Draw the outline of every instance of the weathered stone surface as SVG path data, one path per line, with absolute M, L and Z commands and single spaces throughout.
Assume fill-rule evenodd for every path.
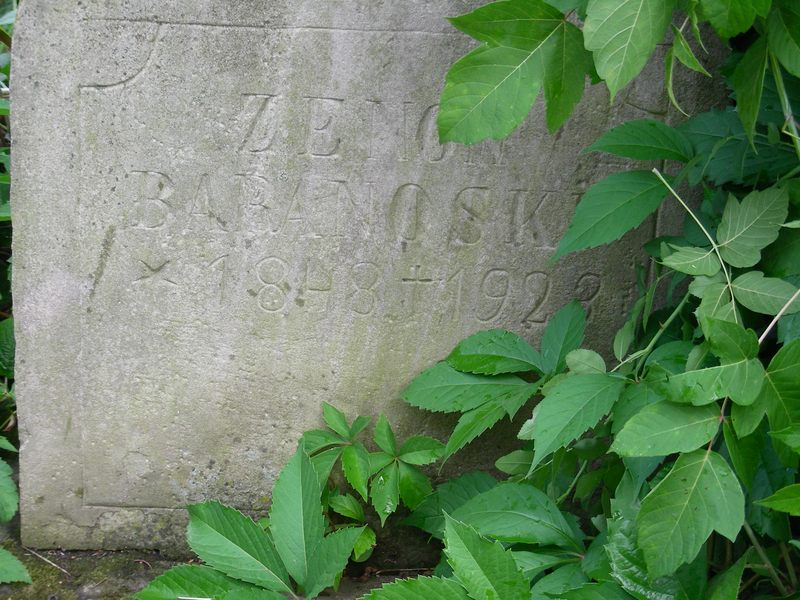
M 612 108 L 600 87 L 590 89 L 575 117 L 556 138 L 547 134 L 538 112 L 506 143 L 440 147 L 435 134 L 436 101 L 448 66 L 471 45 L 443 19 L 478 5 L 474 0 L 225 0 L 25 0 L 16 31 L 13 83 L 14 287 L 18 342 L 17 384 L 22 442 L 22 531 L 25 544 L 42 547 L 169 547 L 183 540 L 184 504 L 214 497 L 247 509 L 258 508 L 302 431 L 318 422 L 321 400 L 332 402 L 351 414 L 389 412 L 401 428 L 442 436 L 441 421 L 406 408 L 398 394 L 417 372 L 446 355 L 459 338 L 483 328 L 504 327 L 537 341 L 547 317 L 574 296 L 590 309 L 590 340 L 604 348 L 630 299 L 633 253 L 643 233 L 601 253 L 580 254 L 551 267 L 548 261 L 582 190 L 610 167 L 602 158 L 578 156 L 579 150 L 620 117 L 666 111 L 666 100 L 645 82 L 625 91 Z

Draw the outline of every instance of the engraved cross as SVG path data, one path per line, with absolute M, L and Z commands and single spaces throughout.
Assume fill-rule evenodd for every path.
M 410 277 L 401 278 L 401 283 L 412 286 L 411 293 L 410 310 L 412 315 L 415 314 L 415 311 L 419 294 L 419 290 L 423 285 L 427 285 L 435 282 L 434 279 L 421 277 L 421 265 L 415 265 L 412 270 L 412 273 Z

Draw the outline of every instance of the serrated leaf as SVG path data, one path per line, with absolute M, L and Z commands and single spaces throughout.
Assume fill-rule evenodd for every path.
M 250 585 L 237 581 L 210 567 L 197 565 L 181 565 L 172 568 L 156 578 L 144 589 L 136 594 L 137 600 L 174 600 L 178 597 L 217 598 L 230 591 L 238 589 L 245 590 L 255 589 Z M 261 588 L 258 592 L 264 594 L 266 598 L 274 598 Z M 278 599 L 283 596 L 273 596 Z
M 401 447 L 399 453 L 400 460 L 406 463 L 414 465 L 427 465 L 434 462 L 443 456 L 445 447 L 442 443 L 435 439 L 427 436 L 412 436 L 405 441 Z
M 355 443 L 344 448 L 342 455 L 342 466 L 345 477 L 354 490 L 366 501 L 368 497 L 368 492 L 367 485 L 370 474 L 370 461 L 369 454 L 365 447 L 359 443 Z
M 737 600 L 738 594 L 743 572 L 747 562 L 747 558 L 749 553 L 745 553 L 740 559 L 724 572 L 719 574 L 711 581 L 708 592 L 708 600 Z
M 396 438 L 385 415 L 381 414 L 379 417 L 374 430 L 374 438 L 375 442 L 383 451 L 392 456 L 397 455 L 396 442 Z M 407 390 L 411 388 L 417 380 L 415 380 Z
M 551 598 L 558 598 L 562 600 L 628 600 L 632 597 L 615 583 L 605 582 L 603 583 L 591 583 L 585 584 L 578 588 L 566 591 L 556 595 L 550 595 Z
M 429 478 L 417 468 L 401 461 L 398 466 L 399 470 L 399 491 L 400 497 L 405 505 L 411 510 L 416 509 L 425 498 L 433 492 Z
M 645 407 L 631 418 L 617 435 L 610 449 L 622 457 L 655 456 L 665 456 L 678 452 L 688 452 L 708 443 L 719 430 L 720 412 L 716 405 L 700 407 L 678 405 L 667 402 L 659 402 Z
M 586 325 L 586 312 L 577 301 L 573 301 L 563 307 L 549 320 L 542 337 L 541 344 L 542 370 L 547 374 L 553 374 L 562 369 L 568 353 L 578 348 L 583 342 Z
M 731 195 L 728 200 L 716 235 L 721 256 L 728 263 L 736 267 L 751 267 L 758 263 L 761 258 L 761 251 L 777 239 L 782 225 L 788 213 L 788 195 L 787 190 L 773 187 L 763 191 L 750 192 L 740 203 Z
M 530 485 L 510 482 L 500 484 L 470 499 L 452 512 L 453 518 L 468 524 L 482 534 L 507 542 L 515 542 L 542 545 L 549 545 L 582 550 L 581 541 L 576 539 L 573 531 L 555 504 L 547 495 Z
M 672 160 L 687 162 L 693 157 L 694 151 L 691 142 L 679 131 L 659 121 L 648 119 L 627 121 L 609 130 L 584 151 L 589 152 L 604 152 L 628 158 L 640 160 Z
M 5 436 L 0 436 L 0 449 L 3 450 L 15 453 L 19 453 L 17 449 Z
M 761 391 L 764 381 L 764 368 L 759 359 L 748 359 L 680 374 L 671 377 L 661 390 L 671 402 L 691 404 L 695 406 L 703 406 L 727 397 L 737 404 L 742 405 L 753 404 Z
M 353 560 L 357 562 L 362 562 L 369 559 L 377 542 L 375 531 L 369 527 L 365 527 L 353 546 Z
M 402 397 L 410 405 L 436 412 L 465 412 L 471 410 L 488 402 L 516 398 L 529 398 L 538 390 L 538 384 L 530 384 L 515 375 L 484 376 L 458 372 L 447 363 L 442 362 L 418 375 L 404 391 Z
M 382 527 L 390 514 L 394 513 L 399 503 L 399 468 L 397 462 L 393 462 L 375 475 L 372 480 L 370 493 L 372 504 L 380 518 Z
M 401 579 L 388 584 L 384 584 L 381 588 L 372 591 L 360 600 L 407 600 L 424 598 L 442 600 L 469 600 L 467 593 L 459 583 L 453 580 L 435 577 L 420 577 L 412 579 Z
M 723 458 L 714 452 L 706 450 L 698 450 L 691 453 L 680 455 L 671 471 L 644 499 L 637 519 L 639 544 L 644 554 L 650 577 L 657 577 L 672 573 L 682 564 L 693 560 L 711 533 L 716 531 L 733 542 L 744 521 L 744 496 L 735 475 Z
M 566 552 L 547 552 L 549 553 L 512 550 L 512 554 L 519 569 L 524 572 L 525 576 L 531 579 L 545 570 L 551 568 L 577 561 L 574 556 Z
M 0 548 L 0 583 L 32 583 L 31 577 L 26 568 L 13 554 L 4 548 Z
M 349 438 L 353 439 L 362 431 L 368 426 L 371 421 L 371 417 L 362 416 L 358 416 L 353 422 L 350 427 L 349 434 Z
M 463 372 L 492 375 L 507 373 L 525 372 L 534 370 L 541 371 L 541 355 L 523 339 L 515 334 L 504 330 L 496 329 L 477 333 L 462 340 L 445 360 L 454 368 Z
M 577 563 L 571 563 L 556 569 L 552 572 L 539 579 L 531 588 L 530 597 L 537 600 L 541 598 L 558 598 L 566 592 L 579 588 L 587 581 L 587 578 Z
M 658 208 L 668 191 L 656 175 L 649 171 L 629 171 L 620 173 L 613 173 L 588 189 L 578 205 L 568 228 L 561 240 L 552 259 L 557 259 L 569 253 L 606 244 L 618 239 L 628 231 L 637 227 Z
M 757 15 L 766 17 L 770 4 L 770 0 L 699 0 L 705 18 L 709 21 L 722 38 L 730 38 L 749 29 L 752 25 Z
M 448 440 L 443 457 L 448 458 L 467 445 L 496 424 L 507 414 L 505 407 L 498 402 L 488 402 L 483 405 L 462 414 Z M 522 400 L 521 405 L 527 400 Z
M 8 318 L 0 321 L 0 376 L 13 379 L 14 375 L 15 348 L 14 323 L 14 318 Z
M 768 57 L 767 42 L 764 37 L 759 37 L 748 49 L 737 65 L 731 79 L 731 84 L 737 104 L 736 109 L 742 122 L 746 135 L 752 144 L 763 91 Z M 749 0 L 744 0 L 745 5 Z
M 560 381 L 535 408 L 532 418 L 524 424 L 519 436 L 522 439 L 535 439 L 534 456 L 531 469 L 535 468 L 545 457 L 572 441 L 597 424 L 611 409 L 623 390 L 625 383 L 621 379 L 603 374 L 577 374 Z
M 598 353 L 591 350 L 579 349 L 568 353 L 565 360 L 568 368 L 571 372 L 587 374 L 596 373 L 605 373 L 607 369 L 604 359 Z
M 187 507 L 190 517 L 187 536 L 190 547 L 208 565 L 233 578 L 256 584 L 273 591 L 291 592 L 287 572 L 271 537 L 249 518 L 234 509 L 215 502 L 207 502 Z M 275 493 L 273 502 L 278 498 Z
M 761 500 L 756 501 L 756 503 L 776 511 L 787 513 L 793 516 L 800 516 L 800 484 L 794 484 L 781 489 L 771 496 Z
M 761 271 L 749 271 L 733 280 L 733 293 L 736 300 L 751 311 L 772 316 L 776 315 L 783 307 L 787 305 L 797 291 L 796 287 L 787 281 L 776 278 L 764 277 Z M 796 298 L 788 307 L 784 314 L 792 314 L 800 311 L 800 298 Z
M 656 46 L 663 38 L 670 21 L 676 2 L 672 0 L 591 0 L 587 8 L 587 17 L 584 28 L 585 48 L 593 53 L 595 66 L 600 77 L 606 81 L 612 100 L 618 91 L 624 87 L 642 70 Z
M 346 442 L 342 437 L 332 431 L 319 429 L 306 430 L 301 437 L 301 442 L 304 447 L 306 452 L 310 455 L 314 454 L 325 448 L 342 444 Z
M 381 452 L 370 453 L 370 473 L 373 475 L 387 466 L 396 460 L 396 457 L 381 451 Z
M 4 459 L 0 459 L 0 522 L 4 523 L 11 520 L 17 512 L 19 504 L 19 498 L 17 486 L 13 479 L 13 470 Z
M 328 499 L 328 506 L 338 514 L 362 523 L 365 519 L 364 509 L 362 505 L 356 498 L 349 494 L 344 494 L 340 495 L 332 496 Z
M 350 439 L 350 429 L 345 416 L 341 411 L 326 402 L 322 402 L 323 415 L 323 419 L 330 429 L 346 439 Z
M 441 100 L 438 121 L 440 140 L 471 144 L 488 138 L 502 139 L 514 130 L 528 114 L 542 87 L 545 91 L 548 127 L 553 131 L 562 124 L 582 96 L 585 76 L 591 62 L 583 47 L 581 31 L 566 21 L 559 11 L 543 2 L 527 0 L 506 0 L 485 5 L 470 13 L 451 20 L 453 25 L 485 44 L 457 62 L 448 72 Z
M 456 577 L 475 600 L 521 600 L 530 598 L 529 581 L 518 568 L 511 552 L 504 549 L 500 543 L 489 541 L 472 528 L 450 517 L 445 514 L 445 553 Z
M 525 450 L 517 450 L 503 456 L 495 462 L 495 468 L 500 471 L 508 475 L 524 475 L 528 472 L 533 456 L 533 452 Z
M 348 527 L 334 532 L 319 540 L 312 554 L 313 560 L 309 565 L 307 578 L 301 582 L 307 598 L 315 598 L 322 590 L 333 585 L 346 566 L 355 544 L 365 527 Z
M 673 25 L 671 27 L 673 35 L 673 49 L 675 57 L 685 66 L 690 69 L 708 77 L 712 76 L 702 65 L 697 58 L 680 29 Z
M 276 549 L 286 568 L 296 582 L 302 585 L 307 581 L 312 565 L 314 550 L 324 537 L 325 525 L 321 502 L 321 490 L 316 471 L 302 447 L 298 447 L 297 451 L 281 472 L 273 487 L 270 525 Z
M 721 269 L 721 265 L 713 249 L 711 248 L 701 248 L 670 245 L 674 252 L 668 256 L 662 259 L 662 263 L 666 266 L 674 270 L 691 275 L 715 276 Z
M 623 429 L 628 420 L 641 411 L 644 407 L 664 400 L 664 397 L 654 386 L 647 382 L 639 382 L 638 384 L 630 385 L 625 389 L 621 397 L 614 407 L 613 414 L 612 433 L 616 434 Z
M 787 71 L 796 77 L 800 77 L 800 7 L 792 0 L 773 0 L 773 8 L 767 20 L 767 37 L 770 49 Z
M 342 454 L 343 448 L 340 446 L 331 448 L 315 454 L 311 458 L 311 462 L 318 478 L 318 482 L 320 489 L 324 489 L 334 465 Z

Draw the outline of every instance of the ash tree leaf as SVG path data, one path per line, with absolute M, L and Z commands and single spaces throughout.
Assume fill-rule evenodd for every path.
M 742 577 L 749 553 L 747 552 L 729 568 L 715 577 L 710 583 L 708 594 L 708 600 L 737 600 Z
M 605 373 L 607 369 L 604 359 L 595 351 L 583 349 L 577 349 L 568 353 L 565 358 L 567 366 L 571 372 L 588 374 L 595 373 Z
M 483 537 L 471 527 L 445 515 L 445 553 L 456 577 L 475 600 L 494 600 L 499 599 L 518 600 L 529 599 L 531 595 L 529 581 L 517 566 L 510 550 L 506 550 L 499 542 L 493 542 Z
M 735 279 L 732 285 L 734 298 L 745 307 L 754 312 L 774 316 L 790 301 L 793 295 L 797 292 L 797 288 L 789 282 L 777 278 L 765 277 L 761 271 L 748 271 Z M 784 314 L 792 314 L 800 311 L 800 298 L 796 298 L 789 306 Z
M 355 443 L 344 448 L 342 455 L 342 466 L 345 477 L 354 490 L 366 501 L 368 496 L 367 484 L 370 474 L 370 461 L 369 454 L 365 447 L 360 443 Z
M 757 264 L 761 258 L 761 251 L 777 239 L 782 225 L 788 215 L 788 190 L 773 187 L 763 191 L 750 192 L 740 203 L 731 195 L 728 200 L 717 233 L 717 240 L 720 254 L 725 261 L 734 267 L 751 267 Z
M 744 521 L 744 496 L 737 479 L 725 460 L 713 451 L 698 450 L 691 453 L 680 455 L 670 472 L 644 499 L 637 519 L 639 544 L 643 552 L 650 577 L 657 577 L 673 573 L 681 564 L 690 562 L 695 558 L 713 530 L 734 542 Z
M 399 453 L 400 460 L 411 465 L 427 465 L 432 463 L 439 459 L 444 453 L 444 444 L 433 438 L 426 436 L 412 436 L 405 441 L 401 447 Z
M 673 25 L 671 27 L 674 39 L 672 48 L 675 56 L 683 65 L 692 70 L 708 77 L 712 76 L 702 65 L 697 58 L 680 29 Z
M 752 26 L 757 15 L 766 17 L 770 7 L 771 0 L 700 0 L 703 15 L 711 24 L 720 36 L 724 38 L 730 38 L 746 31 Z
M 673 270 L 695 276 L 699 275 L 712 277 L 721 271 L 721 265 L 713 248 L 701 248 L 670 245 L 670 248 L 675 251 L 662 259 L 662 263 Z
M 604 374 L 577 374 L 565 378 L 548 391 L 544 399 L 535 407 L 532 418 L 524 424 L 519 436 L 522 439 L 531 439 L 535 441 L 531 471 L 548 455 L 571 442 L 596 425 L 603 417 L 609 413 L 624 389 L 625 383 L 622 379 Z
M 457 582 L 451 579 L 421 576 L 413 579 L 402 579 L 384 585 L 379 589 L 375 589 L 360 600 L 408 600 L 414 598 L 425 598 L 441 600 L 470 600 L 466 590 Z
M 321 502 L 321 489 L 317 474 L 309 458 L 300 446 L 280 474 L 273 487 L 272 504 L 270 511 L 270 527 L 277 552 L 289 573 L 298 584 L 302 585 L 306 582 L 313 567 L 314 553 L 324 536 L 325 526 Z
M 800 77 L 800 7 L 795 0 L 773 0 L 773 8 L 767 20 L 767 38 L 770 49 L 787 71 L 796 77 Z
M 32 583 L 31 577 L 26 568 L 20 560 L 9 551 L 4 548 L 0 548 L 0 583 Z
M 547 123 L 552 132 L 557 129 L 569 115 L 582 96 L 585 76 L 591 64 L 582 44 L 583 36 L 578 28 L 566 21 L 560 11 L 539 0 L 506 0 L 485 5 L 468 14 L 451 19 L 451 24 L 484 44 L 457 62 L 448 72 L 441 100 L 438 121 L 440 140 L 471 144 L 488 138 L 503 139 L 525 119 L 543 86 L 547 103 Z
M 480 332 L 468 337 L 460 342 L 449 355 L 446 360 L 448 364 L 459 371 L 480 374 L 491 375 L 532 371 L 542 371 L 541 364 L 542 360 L 540 354 L 523 339 L 515 334 L 504 330 L 495 329 Z
M 551 545 L 583 551 L 582 542 L 576 538 L 573 530 L 555 504 L 546 494 L 528 484 L 508 482 L 498 485 L 472 498 L 453 511 L 452 517 L 475 528 L 481 534 L 506 542 L 534 544 L 544 546 Z
M 541 344 L 542 370 L 547 374 L 553 374 L 559 371 L 564 366 L 567 354 L 573 350 L 577 349 L 583 342 L 586 325 L 586 312 L 578 301 L 573 301 L 560 309 L 549 321 L 542 336 Z
M 643 68 L 658 44 L 664 37 L 676 4 L 676 0 L 591 0 L 587 8 L 587 17 L 584 28 L 585 48 L 593 53 L 595 66 L 600 77 L 606 81 L 612 100 L 618 91 L 627 85 Z
M 756 501 L 755 503 L 777 511 L 787 513 L 793 516 L 800 516 L 800 484 L 794 484 L 781 489 L 771 496 L 761 500 Z
M 767 42 L 764 37 L 759 37 L 748 49 L 737 65 L 731 79 L 731 83 L 737 103 L 736 108 L 749 141 L 752 145 L 762 97 L 768 57 Z
M 345 568 L 356 542 L 363 531 L 365 527 L 347 527 L 334 532 L 319 540 L 313 552 L 313 559 L 309 566 L 307 578 L 302 581 L 303 588 L 308 598 L 314 598 L 324 589 L 333 585 L 337 577 Z
M 515 398 L 529 398 L 538 390 L 538 384 L 530 384 L 516 376 L 508 374 L 493 376 L 485 376 L 459 372 L 446 363 L 442 362 L 425 371 L 415 378 L 402 394 L 403 399 L 411 405 L 435 412 L 466 412 L 484 404 L 487 402 Z
M 567 230 L 560 242 L 553 259 L 557 259 L 569 253 L 606 244 L 618 239 L 627 232 L 637 227 L 658 208 L 668 191 L 656 175 L 649 171 L 630 171 L 619 173 L 613 173 L 587 190 L 577 207 Z
M 616 436 L 610 450 L 617 453 L 620 457 L 663 456 L 678 452 L 689 452 L 709 442 L 716 434 L 719 428 L 720 418 L 719 408 L 715 405 L 699 407 L 679 405 L 668 402 L 659 402 L 645 407 L 639 412 L 629 419 L 623 428 Z
M 139 600 L 173 600 L 177 597 L 201 597 L 216 598 L 230 591 L 237 590 L 251 590 L 256 588 L 228 577 L 221 572 L 207 566 L 193 565 L 181 565 L 172 568 L 156 578 L 144 589 L 134 596 Z M 284 596 L 276 594 L 272 597 L 264 588 L 259 588 L 258 592 L 263 594 L 265 599 L 284 598 Z M 4 571 L 0 565 L 0 573 Z
M 380 518 L 382 527 L 390 514 L 394 513 L 398 507 L 400 495 L 399 478 L 400 478 L 399 469 L 397 462 L 393 462 L 377 473 L 372 479 L 370 496 L 373 505 Z
M 694 156 L 694 150 L 690 141 L 682 132 L 659 121 L 648 119 L 626 121 L 606 132 L 590 146 L 584 152 L 604 152 L 623 157 L 641 160 L 673 160 L 687 162 Z
M 233 578 L 259 585 L 270 590 L 284 592 L 291 592 L 287 572 L 269 533 L 264 531 L 253 521 L 236 510 L 225 506 L 217 502 L 206 502 L 189 506 L 189 523 L 187 536 L 190 547 L 208 565 Z M 317 476 L 313 475 L 315 486 Z

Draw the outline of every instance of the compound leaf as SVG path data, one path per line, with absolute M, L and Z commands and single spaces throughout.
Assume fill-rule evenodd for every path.
M 302 583 L 308 598 L 315 598 L 324 589 L 333 585 L 336 579 L 346 566 L 356 542 L 364 529 L 364 527 L 347 527 L 332 533 L 320 540 L 313 550 L 313 558 L 309 566 L 307 577 Z
M 344 448 L 341 458 L 343 471 L 346 479 L 356 492 L 366 501 L 368 496 L 367 484 L 370 474 L 370 460 L 368 451 L 362 444 L 357 442 Z
M 730 38 L 749 29 L 752 25 L 757 15 L 766 17 L 770 6 L 770 0 L 699 0 L 704 15 L 721 37 Z
M 610 449 L 622 457 L 655 456 L 664 456 L 677 452 L 689 452 L 709 442 L 719 430 L 720 416 L 719 408 L 715 405 L 699 407 L 679 405 L 668 402 L 658 402 L 645 407 L 629 419 L 623 428 L 617 435 Z
M 360 600 L 407 600 L 415 598 L 435 598 L 439 600 L 469 600 L 469 596 L 462 586 L 454 580 L 435 577 L 420 577 L 412 579 L 403 579 L 384 585 L 379 589 L 374 590 Z
M 777 239 L 782 225 L 788 214 L 788 191 L 774 187 L 763 191 L 756 191 L 749 194 L 740 203 L 731 195 L 728 200 L 717 233 L 717 238 L 720 254 L 725 261 L 735 267 L 751 267 L 758 263 L 761 258 L 761 251 Z
M 648 119 L 641 119 L 628 121 L 609 130 L 584 151 L 589 152 L 604 152 L 628 158 L 640 160 L 672 160 L 687 162 L 694 156 L 694 150 L 692 144 L 683 133 L 659 121 Z
M 765 277 L 761 271 L 748 271 L 735 279 L 732 286 L 735 299 L 749 310 L 762 314 L 775 315 L 788 303 L 797 291 L 796 287 L 787 281 L 777 278 Z M 789 306 L 784 314 L 791 314 L 800 311 L 800 298 L 796 298 Z
M 581 304 L 576 301 L 572 301 L 560 309 L 549 321 L 542 336 L 541 344 L 542 370 L 548 374 L 553 374 L 560 370 L 565 363 L 567 354 L 578 348 L 583 342 L 586 325 L 586 314 Z
M 371 499 L 373 506 L 378 514 L 383 525 L 390 514 L 394 513 L 399 503 L 400 492 L 399 481 L 399 468 L 396 460 L 380 471 L 373 477 L 371 485 Z
M 781 489 L 771 496 L 767 498 L 757 501 L 756 503 L 771 509 L 781 512 L 787 513 L 793 516 L 800 516 L 800 484 L 794 484 Z
M 701 275 L 711 277 L 715 275 L 721 270 L 721 266 L 720 262 L 712 248 L 703 248 L 676 246 L 670 245 L 674 252 L 662 259 L 663 264 L 674 270 L 691 275 Z
M 457 345 L 446 360 L 453 368 L 463 372 L 492 375 L 507 373 L 525 372 L 534 370 L 542 371 L 541 365 L 542 359 L 539 353 L 523 339 L 515 334 L 504 330 L 495 329 L 479 332 L 466 338 Z
M 233 590 L 251 590 L 256 589 L 249 585 L 237 581 L 210 567 L 197 565 L 181 565 L 172 568 L 156 578 L 144 589 L 134 596 L 139 600 L 173 600 L 177 597 L 201 597 L 215 598 Z M 285 597 L 280 595 L 269 596 L 267 590 L 258 589 L 266 600 Z M 0 572 L 5 572 L 4 568 L 0 564 Z

